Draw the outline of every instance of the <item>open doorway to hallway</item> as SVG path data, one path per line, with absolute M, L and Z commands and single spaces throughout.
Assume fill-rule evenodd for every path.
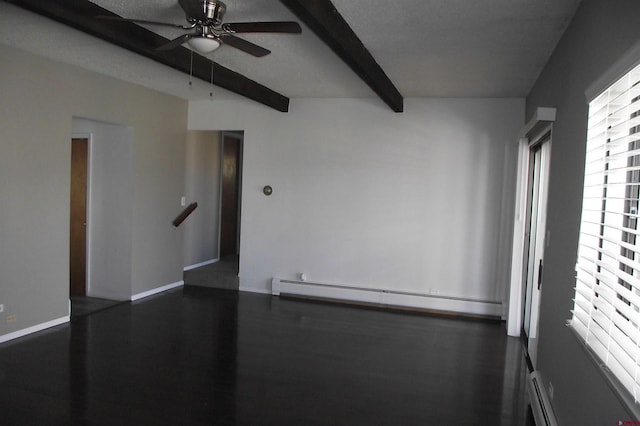
M 184 253 L 185 270 L 184 275 L 184 285 L 192 285 L 237 290 L 239 265 L 242 173 L 243 131 L 189 131 L 187 136 L 185 194 L 186 202 L 198 202 L 198 208 L 185 224 Z
M 69 258 L 71 315 L 75 316 L 90 313 L 130 299 L 131 293 L 131 243 L 133 187 L 133 131 L 132 127 L 81 118 L 73 118 L 72 124 L 70 180 L 70 235 Z

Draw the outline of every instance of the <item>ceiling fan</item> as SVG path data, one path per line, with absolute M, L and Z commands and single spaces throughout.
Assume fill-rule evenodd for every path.
M 301 27 L 297 22 L 289 21 L 253 22 L 222 23 L 226 8 L 226 4 L 219 0 L 177 0 L 186 15 L 187 25 L 182 25 L 170 23 L 136 19 L 129 19 L 116 16 L 102 16 L 98 18 L 146 24 L 165 26 L 187 30 L 194 30 L 178 37 L 163 45 L 156 48 L 158 50 L 170 50 L 176 48 L 185 43 L 201 53 L 210 53 L 217 49 L 222 44 L 226 44 L 256 57 L 260 57 L 270 54 L 269 50 L 236 36 L 235 34 L 246 33 L 287 33 L 292 34 L 301 33 Z

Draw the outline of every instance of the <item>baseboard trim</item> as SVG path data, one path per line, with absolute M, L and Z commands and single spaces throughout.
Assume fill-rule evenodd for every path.
M 54 320 L 43 323 L 7 334 L 0 336 L 0 344 L 5 342 L 29 335 L 30 334 L 45 330 L 49 328 L 64 324 L 70 322 L 70 316 L 66 316 Z
M 254 293 L 261 294 L 272 294 L 272 292 L 268 289 L 259 288 L 248 286 L 244 286 L 240 284 L 238 290 L 244 292 Z
M 481 317 L 500 318 L 503 310 L 501 302 L 479 300 L 439 295 L 431 295 L 382 289 L 371 289 L 342 285 L 314 283 L 292 280 L 285 280 L 274 278 L 272 282 L 272 295 L 298 296 L 329 299 L 354 302 L 382 306 L 412 308 L 433 311 L 467 314 Z
M 215 263 L 217 263 L 220 259 L 218 258 L 214 258 L 216 259 L 213 259 L 202 262 L 195 264 L 190 265 L 183 268 L 183 271 L 189 271 L 189 270 L 197 268 Z
M 170 284 L 150 290 L 136 294 L 132 295 L 130 299 L 131 301 L 135 301 L 166 291 L 183 286 L 184 286 L 184 281 L 180 281 L 175 283 Z

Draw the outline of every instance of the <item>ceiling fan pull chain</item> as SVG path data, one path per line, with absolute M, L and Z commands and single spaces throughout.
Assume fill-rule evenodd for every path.
M 215 61 L 211 60 L 211 84 L 210 99 L 213 100 L 213 96 L 214 78 L 214 62 Z
M 193 68 L 193 50 L 190 50 L 190 67 L 189 80 L 189 84 L 188 82 L 190 89 L 192 86 Z

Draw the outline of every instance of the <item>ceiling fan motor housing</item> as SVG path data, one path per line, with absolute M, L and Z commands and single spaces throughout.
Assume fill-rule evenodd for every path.
M 205 14 L 208 22 L 210 22 L 214 25 L 220 25 L 226 11 L 226 5 L 222 1 L 210 0 L 205 0 L 203 5 Z

